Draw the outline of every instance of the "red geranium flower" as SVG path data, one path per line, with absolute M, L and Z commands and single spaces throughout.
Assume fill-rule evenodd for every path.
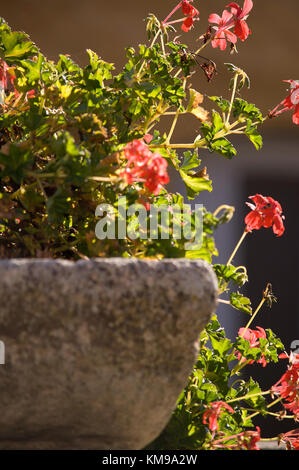
M 234 44 L 237 42 L 237 36 L 228 30 L 234 26 L 233 15 L 226 10 L 224 10 L 221 17 L 217 14 L 211 14 L 208 20 L 210 23 L 214 23 L 219 26 L 212 26 L 217 31 L 212 41 L 212 47 L 215 48 L 219 46 L 220 50 L 225 50 L 227 45 L 227 41 L 228 41 Z
M 35 90 L 32 90 L 28 91 L 26 95 L 28 100 L 29 99 L 35 98 Z
M 210 403 L 210 408 L 205 411 L 203 415 L 203 423 L 206 424 L 208 419 L 209 423 L 209 427 L 211 431 L 216 431 L 218 428 L 218 423 L 217 421 L 219 416 L 223 410 L 224 409 L 232 413 L 234 413 L 234 409 L 228 405 L 228 404 L 223 401 L 220 401 L 216 402 Z
M 284 408 L 292 412 L 297 420 L 299 419 L 299 367 L 298 354 L 291 353 L 289 357 L 290 364 L 287 370 L 280 379 L 271 389 L 274 393 L 278 394 L 286 401 L 283 404 Z M 285 355 L 281 355 L 280 357 L 285 357 Z
M 299 450 L 299 429 L 295 429 L 279 436 L 279 441 L 285 443 L 288 450 L 291 450 L 292 448 L 295 450 Z
M 294 112 L 292 119 L 295 125 L 299 125 L 299 80 L 284 80 L 284 82 L 290 83 L 290 92 L 288 96 L 280 103 L 269 113 L 269 117 L 274 117 L 280 114 L 285 111 L 289 110 L 293 110 Z M 282 106 L 280 110 L 277 109 Z
M 289 401 L 293 401 L 295 398 L 296 400 L 298 381 L 299 375 L 296 367 L 290 367 L 283 375 L 277 383 L 271 388 L 274 392 L 279 394 L 283 398 Z
M 245 20 L 247 19 L 249 13 L 253 7 L 253 3 L 252 0 L 245 0 L 243 5 L 243 9 L 236 3 L 231 3 L 226 7 L 231 9 L 231 13 L 233 14 L 235 23 L 234 28 L 234 32 L 238 38 L 244 41 L 248 37 L 251 32 Z
M 195 17 L 199 17 L 199 12 L 196 8 L 192 6 L 190 2 L 194 1 L 192 0 L 181 0 L 179 3 L 170 13 L 165 19 L 162 23 L 163 24 L 170 24 L 177 23 L 183 21 L 181 28 L 183 31 L 188 32 L 193 25 Z M 175 20 L 170 22 L 168 21 L 179 8 L 183 8 L 182 9 L 183 14 L 188 17 L 184 19 Z
M 254 348 L 260 346 L 259 338 L 266 338 L 266 333 L 264 329 L 258 326 L 256 330 L 252 330 L 248 328 L 240 328 L 238 334 L 250 343 L 250 348 Z M 267 364 L 267 360 L 263 354 L 260 359 L 257 360 L 257 363 L 261 363 L 264 368 Z M 241 362 L 245 362 L 246 358 L 242 357 L 241 353 L 236 351 L 235 356 L 240 360 L 241 358 Z M 255 360 L 251 360 L 248 364 L 253 364 Z
M 199 11 L 194 7 L 190 4 L 188 0 L 182 0 L 181 5 L 183 14 L 187 16 L 187 18 L 185 19 L 181 28 L 183 31 L 188 32 L 193 25 L 194 21 L 194 17 L 198 17 L 199 15 Z
M 5 91 L 11 86 L 12 89 L 16 96 L 16 98 L 19 94 L 15 88 L 14 84 L 15 76 L 9 69 L 8 65 L 4 60 L 0 59 L 0 78 L 1 98 L 1 104 L 4 104 L 5 95 Z
M 125 178 L 128 184 L 132 184 L 134 182 L 142 182 L 144 185 L 152 194 L 157 195 L 165 184 L 169 183 L 169 178 L 167 172 L 167 162 L 159 153 L 152 153 L 146 144 L 141 140 L 136 139 L 128 144 L 125 149 L 125 156 L 128 161 L 125 169 L 121 172 L 121 176 Z
M 299 392 L 297 392 L 297 396 L 294 400 L 289 403 L 283 403 L 284 408 L 285 408 L 293 413 L 297 421 L 298 419 L 299 421 Z M 297 388 L 298 390 L 298 387 Z
M 260 440 L 261 438 L 260 433 L 260 429 L 257 425 L 256 427 L 256 431 L 245 431 L 243 435 L 244 435 L 245 438 L 243 442 L 243 446 L 248 450 L 260 450 L 260 448 L 256 445 Z
M 250 232 L 255 229 L 258 230 L 262 227 L 268 228 L 272 226 L 274 232 L 277 236 L 281 236 L 284 233 L 285 229 L 283 222 L 284 216 L 282 216 L 282 209 L 280 204 L 271 197 L 266 197 L 259 194 L 254 195 L 256 196 L 250 196 L 249 199 L 253 200 L 254 204 L 248 203 L 247 204 L 252 210 L 245 218 L 246 227 L 246 231 Z

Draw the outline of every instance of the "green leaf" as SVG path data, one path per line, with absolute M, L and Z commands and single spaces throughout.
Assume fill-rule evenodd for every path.
M 252 311 L 251 302 L 249 298 L 243 296 L 238 292 L 234 292 L 230 294 L 230 302 L 233 307 L 243 312 L 251 315 Z
M 220 109 L 224 112 L 226 112 L 228 111 L 230 106 L 230 102 L 228 100 L 221 98 L 223 97 L 212 96 L 208 98 L 216 103 Z
M 28 85 L 34 84 L 36 82 L 40 80 L 41 76 L 41 69 L 44 58 L 40 53 L 37 61 L 34 61 L 30 59 L 24 59 L 20 64 L 23 69 L 25 69 L 25 72 Z
M 228 351 L 230 351 L 232 344 L 230 340 L 226 338 L 217 339 L 213 336 L 210 336 L 211 343 L 214 350 L 215 351 L 221 356 L 223 357 Z
M 235 284 L 240 287 L 244 285 L 248 280 L 248 276 L 247 275 L 246 270 L 242 269 L 242 270 L 231 265 L 227 265 L 215 264 L 213 268 L 220 282 L 223 280 L 228 283 L 231 281 Z
M 8 155 L 0 153 L 0 178 L 7 176 L 11 177 L 16 183 L 20 184 L 24 177 L 26 169 L 33 165 L 34 158 L 30 150 L 25 150 L 14 144 L 9 145 L 9 151 Z M 3 168 L 1 171 L 1 166 Z
M 238 154 L 235 148 L 229 141 L 229 140 L 224 137 L 211 141 L 209 145 L 210 149 L 223 156 L 226 158 L 230 159 Z
M 247 137 L 248 137 L 253 144 L 257 150 L 260 150 L 262 148 L 263 142 L 262 137 L 257 130 L 256 125 L 248 130 L 246 128 L 245 133 Z
M 198 159 L 198 150 L 196 149 L 193 153 L 190 151 L 183 152 L 184 158 L 182 165 L 181 164 L 180 169 L 186 171 L 194 168 L 199 166 L 201 162 L 202 161 Z
M 204 233 L 203 234 L 203 238 L 202 247 L 198 250 L 190 250 L 185 252 L 185 257 L 191 259 L 203 259 L 210 263 L 212 262 L 212 256 L 218 256 L 218 252 L 215 246 L 215 243 L 213 238 L 208 236 Z
M 261 111 L 253 104 L 249 103 L 246 101 L 240 98 L 236 98 L 234 101 L 233 106 L 233 114 L 235 117 L 239 117 L 239 116 L 248 118 L 254 121 L 262 122 L 263 121 L 263 117 Z
M 179 170 L 179 172 L 186 186 L 187 196 L 190 199 L 194 199 L 196 195 L 200 193 L 202 191 L 206 190 L 210 192 L 212 191 L 212 184 L 211 180 L 190 175 L 188 175 L 185 171 L 181 170 Z
M 71 200 L 69 196 L 63 188 L 59 187 L 55 193 L 47 201 L 46 208 L 47 206 L 48 217 L 49 223 L 57 224 L 62 222 L 65 217 L 69 215 L 71 206 Z
M 252 397 L 246 399 L 245 401 L 251 406 L 258 407 L 262 407 L 265 403 L 265 398 L 261 395 L 257 394 L 261 393 L 261 389 L 258 383 L 256 382 L 251 378 L 250 379 L 247 386 L 247 391 L 246 395 L 252 395 Z M 253 395 L 257 395 L 258 396 L 253 396 Z
M 27 40 L 28 36 L 25 33 L 19 32 L 3 31 L 0 37 L 4 49 L 4 53 L 5 59 L 25 59 L 36 54 L 38 51 L 37 47 L 35 46 L 33 42 Z
M 212 125 L 213 133 L 214 135 L 224 128 L 224 123 L 219 113 L 215 111 L 213 111 L 212 120 Z

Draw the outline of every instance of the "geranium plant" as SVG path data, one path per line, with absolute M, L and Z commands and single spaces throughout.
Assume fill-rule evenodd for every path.
M 196 50 L 191 51 L 182 38 L 190 29 L 201 25 L 200 12 L 192 0 L 181 0 L 162 22 L 152 14 L 146 19 L 149 44 L 126 48 L 127 62 L 120 73 L 115 73 L 113 65 L 99 58 L 95 52 L 88 50 L 88 65 L 80 68 L 68 55 L 60 55 L 58 62 L 49 61 L 24 33 L 12 31 L 3 19 L 0 24 L 0 252 L 1 258 L 22 257 L 61 257 L 69 259 L 116 256 L 160 259 L 166 257 L 202 258 L 212 264 L 219 281 L 219 300 L 244 313 L 245 324 L 234 341 L 228 339 L 215 315 L 199 338 L 200 352 L 192 374 L 167 427 L 151 447 L 162 449 L 257 449 L 262 431 L 253 424 L 255 415 L 273 415 L 280 419 L 299 420 L 298 378 L 299 374 L 299 357 L 295 354 L 288 354 L 276 334 L 259 326 L 252 328 L 252 324 L 264 304 L 270 307 L 275 298 L 268 283 L 258 306 L 253 312 L 250 300 L 239 291 L 248 280 L 245 266 L 233 266 L 234 255 L 247 235 L 262 228 L 272 228 L 275 236 L 282 236 L 285 230 L 283 210 L 279 202 L 268 195 L 251 195 L 243 233 L 226 265 L 214 263 L 218 253 L 214 242 L 213 233 L 218 227 L 231 219 L 234 209 L 222 203 L 213 214 L 202 208 L 203 229 L 200 247 L 190 249 L 190 239 L 185 232 L 178 238 L 175 225 L 166 236 L 148 236 L 148 224 L 135 238 L 117 231 L 112 238 L 97 236 L 96 226 L 104 214 L 96 210 L 101 203 L 114 207 L 113 217 L 119 221 L 126 216 L 128 224 L 138 225 L 138 216 L 125 211 L 134 204 L 146 211 L 146 222 L 150 222 L 150 208 L 163 206 L 184 208 L 188 199 L 193 199 L 203 191 L 212 191 L 212 183 L 205 168 L 201 167 L 200 152 L 205 149 L 228 159 L 237 158 L 237 150 L 229 139 L 236 134 L 244 134 L 258 151 L 262 145 L 260 128 L 264 121 L 292 109 L 294 124 L 299 124 L 299 80 L 286 80 L 290 85 L 289 95 L 265 117 L 255 105 L 241 98 L 241 89 L 250 85 L 248 75 L 240 68 L 227 62 L 228 74 L 223 79 L 224 97 L 212 95 L 213 79 L 217 73 L 217 65 L 212 58 L 214 48 L 234 52 L 238 41 L 245 41 L 251 33 L 247 18 L 253 7 L 252 0 L 245 0 L 243 6 L 233 2 L 226 6 L 221 14 L 212 13 L 199 36 Z M 284 376 L 268 390 L 263 391 L 252 378 L 246 381 L 240 378 L 240 371 L 254 363 L 264 366 L 281 358 L 289 361 Z M 173 132 L 186 114 L 192 114 L 200 123 L 200 130 L 191 143 L 174 143 Z M 170 166 L 179 173 L 186 187 L 187 199 L 166 189 Z M 210 82 L 211 94 L 207 98 L 191 86 L 190 79 L 194 73 L 199 73 Z M 290 448 L 298 448 L 298 429 L 277 437 Z M 159 133 L 159 123 L 163 116 L 173 116 L 173 121 L 167 133 Z M 189 208 L 189 223 L 196 229 L 196 210 Z M 158 222 L 158 235 L 163 235 L 162 217 Z M 181 227 L 185 223 L 180 214 L 176 224 Z M 202 56 L 203 48 L 212 48 Z M 177 36 L 177 25 L 181 35 Z

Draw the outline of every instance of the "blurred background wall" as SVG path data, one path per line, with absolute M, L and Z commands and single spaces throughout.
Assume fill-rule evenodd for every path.
M 298 215 L 299 191 L 299 127 L 293 125 L 289 111 L 278 118 L 267 121 L 263 128 L 264 148 L 259 152 L 244 138 L 235 140 L 239 156 L 230 162 L 217 155 L 201 153 L 202 158 L 213 181 L 214 191 L 200 196 L 196 202 L 203 202 L 211 211 L 223 203 L 234 205 L 237 211 L 232 222 L 218 231 L 216 238 L 220 254 L 219 262 L 226 262 L 243 229 L 243 220 L 247 212 L 245 202 L 250 194 L 260 193 L 280 201 L 284 210 L 286 230 L 284 237 L 276 238 L 271 231 L 263 229 L 248 236 L 242 249 L 235 259 L 235 265 L 246 264 L 250 280 L 247 287 L 247 293 L 253 300 L 253 307 L 258 304 L 267 282 L 271 282 L 278 301 L 271 310 L 264 308 L 254 325 L 270 328 L 281 338 L 288 350 L 292 341 L 299 339 L 298 293 L 299 289 L 299 219 Z M 16 0 L 12 2 L 2 2 L 0 15 L 5 18 L 12 28 L 26 31 L 49 58 L 56 59 L 59 53 L 69 53 L 76 62 L 82 64 L 86 62 L 86 48 L 95 50 L 104 60 L 115 63 L 117 70 L 124 64 L 124 47 L 146 42 L 144 20 L 149 12 L 155 13 L 162 21 L 176 4 L 176 0 L 116 0 L 109 2 L 102 0 L 43 0 Z M 208 95 L 225 95 L 230 76 L 222 62 L 231 62 L 243 68 L 251 78 L 251 90 L 242 89 L 242 97 L 256 104 L 265 114 L 285 97 L 287 88 L 284 79 L 299 79 L 299 53 L 298 28 L 299 0 L 285 0 L 281 2 L 270 0 L 255 0 L 248 22 L 253 34 L 243 43 L 238 40 L 238 54 L 230 55 L 228 51 L 223 52 L 208 47 L 204 54 L 217 63 L 219 74 L 209 85 L 200 70 L 191 79 L 193 88 Z M 200 21 L 190 33 L 181 35 L 180 40 L 195 50 L 198 45 L 197 38 L 206 30 L 209 13 L 220 14 L 228 2 L 221 0 L 195 0 L 194 4 L 200 11 Z M 243 314 L 221 306 L 218 313 L 232 338 L 247 319 Z M 182 119 L 182 125 L 177 127 L 174 139 L 178 142 L 188 142 L 194 140 L 199 127 L 198 122 L 192 117 Z M 280 366 L 252 367 L 252 373 L 264 382 L 265 387 L 273 385 L 284 371 L 285 362 Z M 278 423 L 270 421 L 265 434 L 277 433 L 294 427 L 294 423 Z M 177 181 L 172 189 L 184 192 L 181 183 Z M 162 126 L 167 127 L 168 123 L 163 121 Z

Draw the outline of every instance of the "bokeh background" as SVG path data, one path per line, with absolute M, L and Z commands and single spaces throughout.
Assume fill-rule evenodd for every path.
M 292 342 L 299 339 L 298 293 L 299 289 L 299 216 L 298 212 L 299 194 L 299 127 L 291 122 L 291 113 L 287 112 L 277 119 L 268 120 L 263 127 L 264 147 L 259 153 L 245 138 L 233 140 L 238 149 L 238 157 L 230 162 L 219 156 L 202 153 L 202 158 L 213 181 L 214 191 L 200 196 L 196 202 L 203 202 L 211 210 L 224 203 L 235 206 L 236 210 L 233 221 L 218 231 L 216 239 L 220 253 L 219 262 L 225 262 L 243 231 L 246 209 L 245 202 L 249 196 L 258 193 L 269 195 L 280 201 L 284 210 L 286 230 L 284 237 L 276 238 L 271 230 L 263 229 L 248 236 L 234 263 L 248 266 L 249 282 L 244 292 L 252 298 L 254 307 L 258 304 L 267 282 L 271 282 L 278 301 L 271 310 L 264 307 L 254 325 L 270 328 L 281 338 L 288 351 Z M 2 2 L 0 13 L 13 29 L 24 30 L 49 58 L 56 59 L 59 53 L 69 53 L 76 62 L 83 65 L 86 61 L 86 48 L 94 49 L 104 60 L 114 63 L 119 70 L 125 62 L 124 47 L 147 42 L 144 19 L 150 11 L 163 20 L 176 4 L 176 0 L 116 0 L 109 2 L 102 0 L 42 0 L 16 0 L 12 2 Z M 285 0 L 281 2 L 270 0 L 255 0 L 248 22 L 253 34 L 243 43 L 238 40 L 238 54 L 230 55 L 228 51 L 222 52 L 208 47 L 204 54 L 217 63 L 219 74 L 209 85 L 199 67 L 192 79 L 192 86 L 203 94 L 228 96 L 228 84 L 230 77 L 223 62 L 231 62 L 243 68 L 251 78 L 251 89 L 242 91 L 242 97 L 256 104 L 265 114 L 285 97 L 287 88 L 284 79 L 299 79 L 299 49 L 298 30 L 299 0 Z M 210 13 L 221 13 L 227 2 L 223 0 L 195 0 L 194 4 L 200 11 L 200 21 L 190 33 L 182 33 L 180 40 L 194 50 L 199 46 L 196 40 L 207 28 L 207 20 Z M 221 306 L 218 313 L 232 338 L 247 320 L 245 314 Z M 251 373 L 267 387 L 275 383 L 284 371 L 286 363 L 279 365 L 270 365 L 265 368 L 252 366 Z M 199 125 L 194 116 L 183 118 L 173 138 L 178 142 L 192 142 L 198 132 Z M 263 426 L 265 435 L 271 435 L 296 427 L 294 423 L 279 423 L 267 418 L 267 427 Z M 172 190 L 184 191 L 179 181 L 175 180 Z M 168 124 L 166 120 L 160 123 L 167 128 Z

